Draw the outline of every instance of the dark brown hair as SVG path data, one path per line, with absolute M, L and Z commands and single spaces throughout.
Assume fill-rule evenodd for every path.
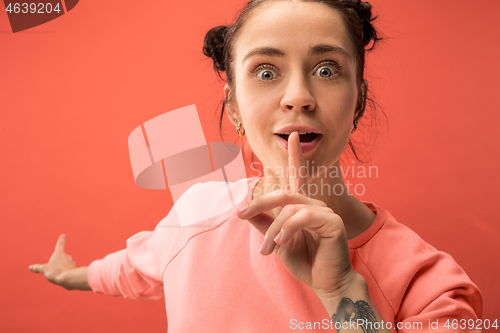
M 376 43 L 380 40 L 379 33 L 371 23 L 377 18 L 372 16 L 372 7 L 369 3 L 358 0 L 298 0 L 304 2 L 312 2 L 323 3 L 338 12 L 343 19 L 349 37 L 354 47 L 357 64 L 356 76 L 359 84 L 364 80 L 365 57 L 365 51 L 370 51 L 375 47 Z M 290 0 L 250 0 L 244 8 L 240 11 L 238 16 L 234 23 L 229 26 L 217 26 L 208 31 L 205 37 L 203 51 L 205 56 L 212 58 L 214 70 L 221 80 L 225 81 L 221 74 L 222 72 L 226 72 L 226 77 L 227 83 L 233 93 L 234 91 L 234 77 L 231 65 L 233 58 L 234 44 L 240 29 L 251 16 L 255 8 L 266 2 L 287 1 Z M 232 95 L 222 101 L 222 109 L 220 115 L 220 122 L 219 129 L 222 137 L 222 121 L 224 117 L 224 113 L 225 105 L 232 101 Z M 355 157 L 358 161 L 363 162 L 358 156 L 350 138 L 348 143 Z M 374 109 L 376 104 L 370 96 L 366 96 L 367 100 Z M 376 118 L 372 115 L 372 121 Z M 367 46 L 372 42 L 371 47 Z

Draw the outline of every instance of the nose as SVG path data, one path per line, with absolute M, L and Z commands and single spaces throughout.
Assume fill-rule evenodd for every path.
M 311 93 L 310 89 L 309 84 L 306 79 L 302 73 L 296 73 L 298 74 L 292 77 L 291 76 L 286 88 L 285 94 L 281 101 L 281 109 L 284 111 L 292 110 L 303 111 L 313 111 L 316 107 L 316 102 L 314 97 Z

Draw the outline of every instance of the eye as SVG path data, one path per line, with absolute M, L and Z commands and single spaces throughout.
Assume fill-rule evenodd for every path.
M 274 79 L 277 76 L 275 71 L 273 70 L 274 66 L 266 64 L 258 66 L 254 71 L 253 69 L 252 73 L 258 72 L 257 73 L 257 75 L 261 81 L 270 81 Z
M 332 76 L 332 69 L 326 66 L 323 66 L 319 68 L 317 72 L 319 76 L 326 78 L 328 78 Z
M 321 77 L 326 79 L 330 79 L 338 73 L 342 67 L 343 66 L 338 63 L 334 61 L 328 60 L 323 62 L 319 65 L 321 65 L 316 72 L 317 75 Z

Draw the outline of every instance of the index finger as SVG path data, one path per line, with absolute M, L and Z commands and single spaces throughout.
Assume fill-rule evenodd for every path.
M 61 234 L 58 239 L 56 244 L 55 251 L 56 252 L 64 252 L 65 242 L 65 234 Z
M 289 134 L 288 143 L 288 153 L 289 175 L 289 183 L 292 191 L 307 195 L 307 178 L 301 175 L 302 166 L 306 167 L 305 166 L 305 162 L 303 158 L 301 145 L 300 144 L 300 140 L 298 132 L 293 132 Z M 307 176 L 307 169 L 306 174 Z

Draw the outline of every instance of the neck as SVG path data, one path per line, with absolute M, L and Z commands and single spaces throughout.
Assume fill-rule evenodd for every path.
M 316 170 L 310 174 L 313 175 L 308 178 L 306 191 L 308 192 L 307 196 L 313 199 L 320 200 L 326 203 L 328 207 L 341 217 L 344 223 L 346 234 L 348 239 L 352 239 L 367 229 L 373 222 L 376 216 L 370 209 L 350 193 L 344 182 L 339 164 L 339 160 L 329 170 L 321 174 L 316 174 Z M 287 188 L 288 182 L 287 175 L 270 174 L 269 171 L 256 185 L 253 192 L 252 197 L 254 199 L 280 188 Z M 274 218 L 278 216 L 283 207 L 278 207 L 266 212 Z M 270 170 L 265 168 L 264 170 Z

